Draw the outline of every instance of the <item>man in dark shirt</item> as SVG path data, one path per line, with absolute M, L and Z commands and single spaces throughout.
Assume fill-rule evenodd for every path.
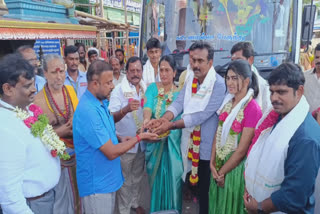
M 301 68 L 297 65 L 290 63 L 284 63 L 272 71 L 268 81 L 270 86 L 272 109 L 268 116 L 260 121 L 253 140 L 254 145 L 251 150 L 247 159 L 245 173 L 246 187 L 246 191 L 244 195 L 245 206 L 249 213 L 269 213 L 273 212 L 282 213 L 314 213 L 315 202 L 314 198 L 315 180 L 318 173 L 320 162 L 320 127 L 309 112 L 309 105 L 303 95 L 305 79 Z

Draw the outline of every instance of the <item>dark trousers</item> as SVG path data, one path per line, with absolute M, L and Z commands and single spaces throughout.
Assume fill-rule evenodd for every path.
M 200 194 L 199 199 L 199 214 L 208 214 L 209 193 L 210 179 L 210 172 L 211 174 L 210 167 L 210 161 L 208 160 L 199 160 L 198 174 L 199 178 L 199 182 L 198 182 Z

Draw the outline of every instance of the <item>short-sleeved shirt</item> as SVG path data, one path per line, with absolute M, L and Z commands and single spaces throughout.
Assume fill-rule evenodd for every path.
M 114 145 L 118 144 L 118 139 L 117 141 L 115 126 L 113 118 L 108 109 L 109 101 L 105 100 L 101 103 L 90 91 L 86 90 L 76 109 L 73 120 L 73 133 L 77 164 L 77 181 L 80 197 L 86 196 L 99 193 L 99 194 L 115 192 L 122 186 L 124 180 L 121 169 L 120 159 L 119 157 L 113 160 L 109 160 L 100 150 L 99 148 L 110 140 L 111 140 Z
M 46 82 L 45 78 L 42 77 L 38 75 L 36 75 L 35 78 L 35 83 L 36 93 L 40 92 L 46 83 Z
M 262 117 L 262 113 L 261 109 L 256 100 L 252 99 L 251 99 L 244 110 L 244 117 L 241 123 L 241 125 L 242 129 L 246 127 L 247 128 L 255 128 L 258 122 L 261 118 Z
M 64 83 L 65 85 L 69 85 L 73 87 L 76 93 L 79 100 L 81 100 L 80 99 L 86 90 L 87 88 L 87 82 L 86 73 L 79 71 L 79 72 L 76 83 L 71 77 L 70 78 L 68 71 L 66 71 L 66 78 Z

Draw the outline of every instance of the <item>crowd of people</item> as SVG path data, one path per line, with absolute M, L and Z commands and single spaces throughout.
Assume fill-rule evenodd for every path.
M 146 172 L 149 184 L 142 185 L 151 190 L 150 213 L 169 210 L 181 213 L 185 186 L 196 187 L 200 214 L 269 213 L 320 213 L 320 191 L 317 187 L 320 183 L 317 179 L 320 162 L 320 97 L 316 90 L 320 88 L 320 44 L 315 48 L 314 59 L 315 67 L 305 72 L 297 65 L 289 62 L 283 63 L 272 71 L 267 81 L 261 77 L 254 65 L 254 49 L 250 42 L 240 42 L 231 47 L 231 60 L 223 78 L 213 68 L 214 50 L 210 44 L 202 41 L 196 41 L 189 47 L 189 65 L 179 78 L 179 84 L 175 84 L 174 80 L 177 73 L 177 63 L 172 55 L 162 55 L 160 40 L 151 37 L 146 44 L 148 59 L 144 66 L 139 57 L 133 56 L 124 62 L 124 50 L 118 49 L 108 62 L 99 59 L 99 53 L 93 49 L 86 51 L 82 44 L 64 47 L 64 58 L 58 55 L 45 55 L 43 63 L 43 77 L 39 76 L 37 58 L 32 46 L 21 46 L 17 51 L 2 58 L 0 62 L 0 116 L 2 125 L 0 129 L 1 140 L 0 161 L 0 203 L 3 213 L 43 213 L 128 214 L 133 210 L 139 214 L 147 213 L 140 203 L 141 194 L 141 183 Z

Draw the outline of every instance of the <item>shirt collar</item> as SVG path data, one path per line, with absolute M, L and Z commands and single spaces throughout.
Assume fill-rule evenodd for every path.
M 87 89 L 84 94 L 93 105 L 98 107 L 103 106 L 108 107 L 109 103 L 110 102 L 106 99 L 102 101 L 102 105 L 101 102 Z
M 0 100 L 0 104 L 5 107 L 11 109 L 15 110 L 14 109 L 16 108 L 14 107 L 8 103 L 7 103 L 1 99 Z
M 78 71 L 78 78 L 77 78 L 78 80 L 81 76 L 82 77 L 86 75 L 85 73 L 80 71 L 79 69 Z M 67 70 L 66 71 L 66 77 L 73 80 L 70 76 Z

